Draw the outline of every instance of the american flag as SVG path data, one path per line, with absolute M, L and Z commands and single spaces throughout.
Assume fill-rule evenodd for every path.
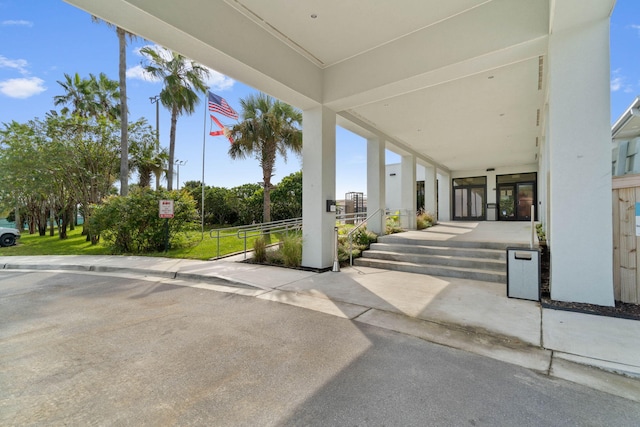
M 208 107 L 210 112 L 216 112 L 230 118 L 234 119 L 238 119 L 238 113 L 227 103 L 225 99 L 211 92 L 208 92 Z

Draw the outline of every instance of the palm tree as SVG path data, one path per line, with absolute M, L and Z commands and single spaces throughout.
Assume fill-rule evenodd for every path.
M 94 102 L 90 104 L 90 115 L 107 117 L 112 120 L 115 120 L 120 117 L 121 111 L 119 103 L 115 103 L 116 99 L 119 99 L 120 95 L 118 82 L 114 80 L 109 79 L 106 74 L 101 72 L 97 78 L 92 74 L 90 74 L 90 83 L 93 87 L 94 91 Z
M 164 55 L 163 51 L 159 51 L 150 47 L 143 47 L 140 52 L 150 61 L 143 67 L 151 76 L 163 80 L 164 86 L 159 95 L 161 104 L 171 111 L 171 119 L 168 172 L 167 177 L 167 189 L 171 192 L 173 183 L 173 172 L 175 153 L 175 143 L 177 119 L 179 115 L 186 113 L 190 115 L 195 112 L 195 106 L 200 102 L 199 93 L 205 93 L 207 89 L 205 81 L 209 75 L 208 69 L 194 62 L 175 52 Z
M 91 74 L 89 79 L 81 78 L 77 73 L 72 77 L 65 73 L 65 81 L 57 81 L 66 92 L 62 95 L 54 96 L 54 106 L 65 105 L 60 111 L 64 114 L 71 113 L 84 118 L 93 117 L 105 117 L 111 120 L 115 120 L 119 117 L 120 113 L 114 101 L 119 98 L 119 90 L 117 82 L 110 79 L 102 72 L 97 79 L 95 75 Z M 69 104 L 73 109 L 68 108 Z
M 120 165 L 120 194 L 125 197 L 128 193 L 128 118 L 127 96 L 126 79 L 126 54 L 127 38 L 130 42 L 136 38 L 135 34 L 130 33 L 119 27 L 98 18 L 92 15 L 92 22 L 103 22 L 111 28 L 115 28 L 119 43 L 119 83 L 120 105 L 121 130 L 120 147 L 121 154 Z
M 62 95 L 54 96 L 54 105 L 57 106 L 63 105 L 64 107 L 60 110 L 64 114 L 70 112 L 84 117 L 88 117 L 88 105 L 90 89 L 90 80 L 81 78 L 77 72 L 73 77 L 65 73 L 65 81 L 56 81 L 66 92 Z M 67 106 L 69 105 L 73 108 L 71 109 Z
M 158 148 L 154 141 L 131 142 L 130 152 L 131 158 L 131 169 L 138 170 L 139 180 L 139 186 L 145 188 L 149 188 L 152 174 L 158 175 L 158 172 L 163 172 L 166 168 L 167 161 L 169 156 L 166 148 Z
M 302 147 L 302 132 L 300 128 L 302 121 L 302 113 L 290 106 L 265 94 L 260 93 L 241 100 L 242 112 L 242 121 L 229 130 L 229 134 L 234 141 L 230 148 L 228 153 L 232 159 L 243 159 L 249 156 L 253 156 L 258 160 L 263 172 L 263 184 L 264 188 L 263 201 L 263 222 L 270 222 L 271 216 L 270 196 L 271 188 L 271 179 L 274 174 L 276 155 L 280 154 L 286 162 L 287 156 L 287 151 L 290 150 L 297 154 L 301 153 Z
M 149 188 L 152 174 L 156 174 L 156 180 L 159 180 L 158 176 L 165 172 L 168 159 L 168 152 L 165 147 L 161 149 L 156 143 L 156 138 L 155 134 L 144 118 L 143 118 L 130 124 L 128 131 L 130 139 L 129 144 L 130 148 L 129 153 L 130 157 L 129 162 L 129 166 L 131 170 L 137 170 L 139 177 L 139 186 L 145 188 Z

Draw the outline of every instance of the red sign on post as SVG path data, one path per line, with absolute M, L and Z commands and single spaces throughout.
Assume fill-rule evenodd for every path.
M 159 217 L 162 218 L 173 218 L 174 216 L 174 200 L 160 200 L 159 203 Z

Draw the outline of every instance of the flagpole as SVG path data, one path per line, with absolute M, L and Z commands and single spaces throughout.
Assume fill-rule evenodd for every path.
M 204 221 L 205 199 L 205 150 L 206 134 L 206 130 L 207 102 L 206 93 L 205 96 L 204 108 L 203 131 L 202 156 L 202 189 L 201 212 L 201 240 L 205 239 L 204 238 Z

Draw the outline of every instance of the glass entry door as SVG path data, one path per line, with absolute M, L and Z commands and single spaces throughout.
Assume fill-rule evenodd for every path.
M 531 220 L 531 208 L 534 202 L 534 183 L 520 183 L 516 184 L 516 188 L 517 200 L 516 204 L 517 208 L 517 220 Z
M 484 187 L 463 187 L 454 189 L 454 204 L 455 208 L 454 215 L 454 219 L 465 220 L 481 220 L 485 219 L 485 213 L 484 209 L 486 200 Z
M 486 220 L 486 214 L 485 208 L 486 204 L 486 177 L 479 177 L 457 178 L 452 180 L 453 188 L 453 220 Z
M 535 183 L 527 183 L 501 184 L 498 186 L 499 220 L 531 220 L 531 207 L 534 203 L 535 195 L 534 193 Z

